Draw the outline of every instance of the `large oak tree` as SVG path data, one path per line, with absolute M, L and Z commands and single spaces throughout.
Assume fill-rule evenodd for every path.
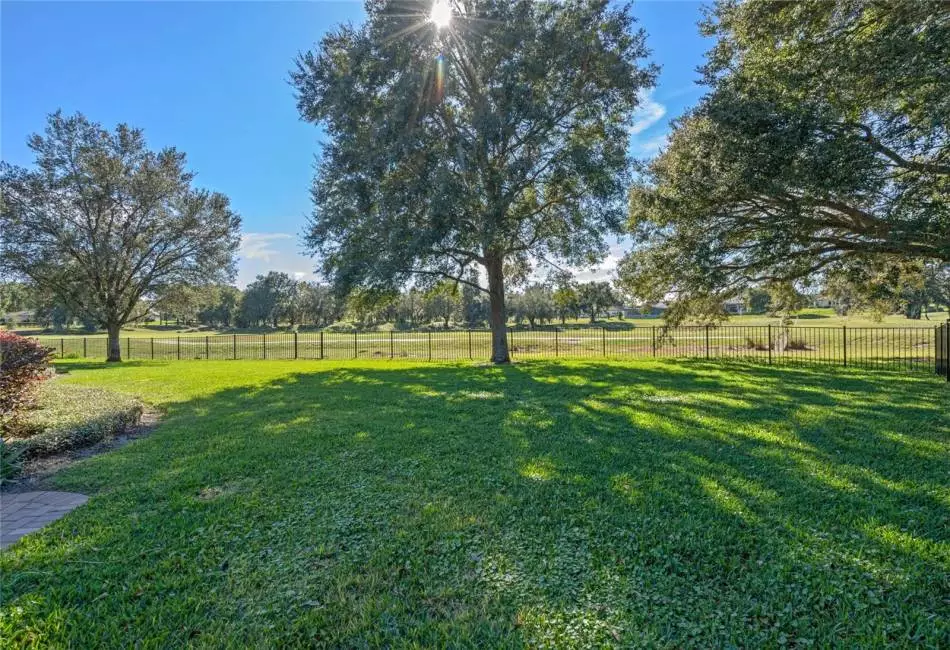
M 950 6 L 946 3 L 841 0 L 815 3 L 791 3 L 752 0 L 719 2 L 702 28 L 717 39 L 703 71 L 709 94 L 675 126 L 668 148 L 649 165 L 631 193 L 630 217 L 637 245 L 620 270 L 630 292 L 650 301 L 677 296 L 670 318 L 674 320 L 690 313 L 721 309 L 722 299 L 758 283 L 788 284 L 820 274 L 845 273 L 867 266 L 950 260 Z
M 33 135 L 28 143 L 35 155 L 35 168 L 29 169 L 1 163 L 2 200 L 0 204 L 0 273 L 28 280 L 53 293 L 75 313 L 104 327 L 108 333 L 108 360 L 121 361 L 120 328 L 135 316 L 141 299 L 151 295 L 164 285 L 175 283 L 205 283 L 228 280 L 234 274 L 234 255 L 239 245 L 240 220 L 224 195 L 193 188 L 193 174 L 185 169 L 185 155 L 171 147 L 158 152 L 148 151 L 142 131 L 120 124 L 111 133 L 79 114 L 67 117 L 58 112 L 49 116 L 45 135 Z
M 625 196 L 629 183 L 627 149 L 629 130 L 640 92 L 654 84 L 655 68 L 640 63 L 648 51 L 628 7 L 615 7 L 603 0 L 448 0 L 426 1 L 370 0 L 366 6 L 367 20 L 360 27 L 344 26 L 325 36 L 317 49 L 300 57 L 293 77 L 303 118 L 323 126 L 326 136 L 312 191 L 315 207 L 305 242 L 323 259 L 323 270 L 341 290 L 362 289 L 389 291 L 417 278 L 448 278 L 477 286 L 490 296 L 493 362 L 508 362 L 504 277 L 537 261 L 592 262 L 604 254 L 604 235 L 622 226 Z M 466 271 L 481 266 L 483 271 L 475 282 Z

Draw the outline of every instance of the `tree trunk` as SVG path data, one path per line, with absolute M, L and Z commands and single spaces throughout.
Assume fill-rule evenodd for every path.
M 491 256 L 486 259 L 486 268 L 488 277 L 490 310 L 490 323 L 492 334 L 492 353 L 491 362 L 496 363 L 510 363 L 510 359 L 508 347 L 504 287 L 503 262 L 500 257 Z
M 107 327 L 108 337 L 107 362 L 121 362 L 120 326 L 118 325 L 109 324 Z

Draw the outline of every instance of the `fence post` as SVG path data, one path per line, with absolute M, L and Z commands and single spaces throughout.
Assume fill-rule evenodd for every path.
M 298 334 L 296 331 L 293 333 L 294 355 L 294 360 L 298 359 Z
M 127 359 L 131 359 L 131 337 L 127 337 L 127 352 L 126 357 Z
M 85 359 L 88 355 L 87 354 L 87 338 L 83 336 L 83 356 Z
M 60 354 L 60 358 L 64 358 L 64 339 L 65 338 L 61 337 Z
M 768 362 L 771 366 L 772 362 L 772 350 L 773 346 L 772 333 L 772 327 L 769 322 L 768 326 L 768 340 L 767 344 L 768 352 Z
M 470 360 L 474 359 L 473 358 L 472 334 L 472 330 L 470 328 L 468 331 L 468 343 Z
M 656 333 L 656 325 L 651 326 L 652 332 L 652 352 L 653 358 L 657 356 Z
M 150 337 L 150 356 L 151 360 L 154 360 L 154 337 Z
M 606 358 L 606 327 L 602 327 L 602 356 Z
M 177 337 L 176 346 L 176 356 L 177 360 L 181 360 L 181 352 L 180 341 L 181 337 L 179 336 Z
M 559 356 L 559 329 L 556 327 L 554 331 L 555 333 L 555 357 Z
M 206 360 L 210 360 L 210 352 L 209 337 L 207 334 L 205 338 L 206 348 Z
M 431 361 L 432 357 L 432 333 L 430 329 L 427 333 L 428 337 L 428 360 Z
M 947 381 L 950 382 L 950 317 L 943 325 L 937 326 L 935 330 L 935 351 L 934 355 L 935 371 L 938 375 L 942 374 L 946 376 Z
M 320 332 L 320 359 L 322 360 L 324 357 L 324 333 L 322 329 Z
M 946 335 L 944 347 L 945 355 L 945 368 L 947 381 L 950 382 L 950 318 L 949 316 L 943 328 Z
M 390 356 L 391 360 L 394 359 L 394 331 L 390 329 Z
M 356 331 L 354 331 L 354 358 L 358 358 L 358 335 Z
M 710 326 L 708 323 L 705 327 L 705 337 L 706 359 L 709 360 L 710 358 L 710 347 L 709 334 Z
M 846 325 L 842 325 L 843 341 L 843 364 L 846 368 L 848 364 L 848 359 L 847 352 L 848 354 L 847 334 L 847 330 Z
M 232 346 L 232 351 L 233 357 L 236 361 L 237 357 L 236 335 L 236 334 L 233 335 Z
M 264 333 L 263 336 L 263 341 L 262 348 L 263 352 L 262 357 L 265 361 L 267 357 L 266 341 L 267 341 L 266 337 L 266 333 Z

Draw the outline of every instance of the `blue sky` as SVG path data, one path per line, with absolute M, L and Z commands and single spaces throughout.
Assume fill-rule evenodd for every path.
M 185 152 L 200 186 L 226 193 L 245 225 L 237 283 L 242 287 L 257 274 L 272 269 L 309 277 L 315 263 L 300 250 L 299 234 L 310 211 L 309 187 L 321 135 L 317 127 L 300 121 L 287 77 L 297 53 L 313 48 L 325 32 L 344 21 L 360 22 L 363 3 L 354 1 L 272 2 L 20 2 L 4 0 L 0 5 L 0 152 L 4 161 L 28 166 L 33 160 L 24 142 L 31 133 L 43 130 L 46 114 L 60 108 L 69 113 L 79 111 L 110 128 L 121 121 L 144 129 L 151 148 L 174 146 Z M 631 142 L 635 155 L 650 155 L 661 145 L 670 121 L 698 99 L 702 89 L 695 85 L 696 69 L 711 44 L 698 35 L 699 2 L 638 2 L 633 7 L 648 35 L 653 60 L 663 67 L 657 88 L 645 98 Z M 615 265 L 624 247 L 618 242 L 601 268 L 581 270 L 580 279 L 605 276 Z

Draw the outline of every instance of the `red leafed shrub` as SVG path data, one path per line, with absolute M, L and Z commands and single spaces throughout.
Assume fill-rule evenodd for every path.
M 40 345 L 37 341 L 4 331 L 0 331 L 0 434 L 15 434 L 20 416 L 24 410 L 32 405 L 37 384 L 48 376 L 49 363 L 53 353 L 53 349 Z

